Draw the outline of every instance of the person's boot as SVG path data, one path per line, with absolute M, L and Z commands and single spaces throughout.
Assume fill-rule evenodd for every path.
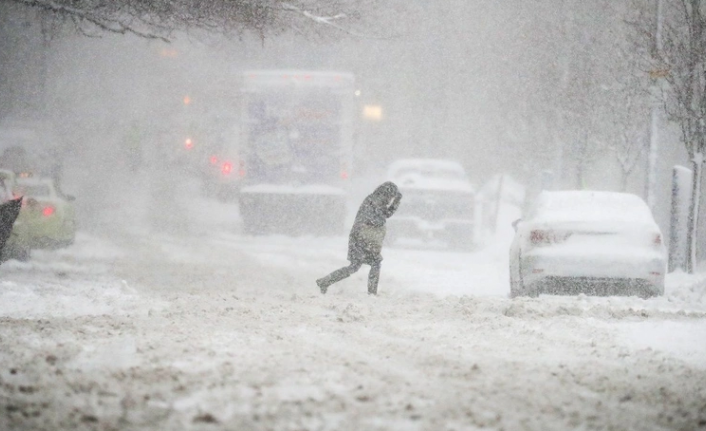
M 329 286 L 348 277 L 355 272 L 360 268 L 360 264 L 354 265 L 353 264 L 334 271 L 328 275 L 317 280 L 316 282 L 319 287 L 322 294 L 326 294 L 327 290 Z
M 377 291 L 380 273 L 380 265 L 379 264 L 375 265 L 372 265 L 369 273 L 368 282 L 368 295 L 377 295 Z
M 317 279 L 316 282 L 322 294 L 326 294 L 329 286 L 330 285 L 326 283 L 326 279 L 330 277 L 327 276 L 320 279 Z

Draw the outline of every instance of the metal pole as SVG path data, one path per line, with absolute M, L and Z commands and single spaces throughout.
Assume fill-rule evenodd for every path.
M 654 213 L 656 203 L 655 192 L 657 180 L 657 169 L 658 149 L 659 145 L 658 138 L 659 107 L 658 78 L 654 78 L 652 85 L 652 107 L 650 121 L 650 143 L 647 161 L 646 200 L 648 205 Z M 662 28 L 662 0 L 656 0 L 656 18 L 655 41 L 655 52 L 658 56 L 662 50 L 661 36 Z

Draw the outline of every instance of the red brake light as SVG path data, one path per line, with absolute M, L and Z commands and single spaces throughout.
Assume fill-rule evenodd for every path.
M 225 175 L 229 175 L 231 173 L 232 169 L 232 164 L 229 162 L 224 162 L 221 169 L 223 174 Z
M 209 162 L 213 165 L 217 165 L 218 161 L 218 158 L 215 156 L 211 156 L 209 160 Z
M 534 230 L 530 232 L 530 242 L 535 245 L 542 244 L 547 244 L 551 242 L 549 232 L 540 230 Z
M 571 232 L 557 232 L 550 230 L 534 230 L 530 232 L 530 242 L 534 245 L 545 245 L 555 243 L 559 243 L 565 241 L 570 235 L 571 237 Z
M 190 150 L 191 149 L 193 148 L 193 142 L 191 138 L 187 138 L 185 142 L 185 148 Z
M 48 217 L 54 214 L 55 212 L 55 208 L 52 206 L 47 206 L 43 208 L 42 212 L 43 216 Z

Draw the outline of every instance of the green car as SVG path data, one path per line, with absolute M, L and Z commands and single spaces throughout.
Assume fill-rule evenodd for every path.
M 13 191 L 15 196 L 24 196 L 23 205 L 19 215 L 15 222 L 11 236 L 3 252 L 4 258 L 15 258 L 19 260 L 26 260 L 29 256 L 29 251 L 33 249 L 66 247 L 74 242 L 76 230 L 75 210 L 72 202 L 76 199 L 72 196 L 63 196 L 58 193 L 52 180 L 41 178 L 16 178 Z

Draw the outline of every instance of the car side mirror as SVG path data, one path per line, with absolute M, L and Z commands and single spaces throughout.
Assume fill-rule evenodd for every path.
M 522 221 L 522 219 L 518 219 L 513 222 L 512 221 L 512 226 L 516 232 L 518 228 L 517 229 L 518 224 Z

